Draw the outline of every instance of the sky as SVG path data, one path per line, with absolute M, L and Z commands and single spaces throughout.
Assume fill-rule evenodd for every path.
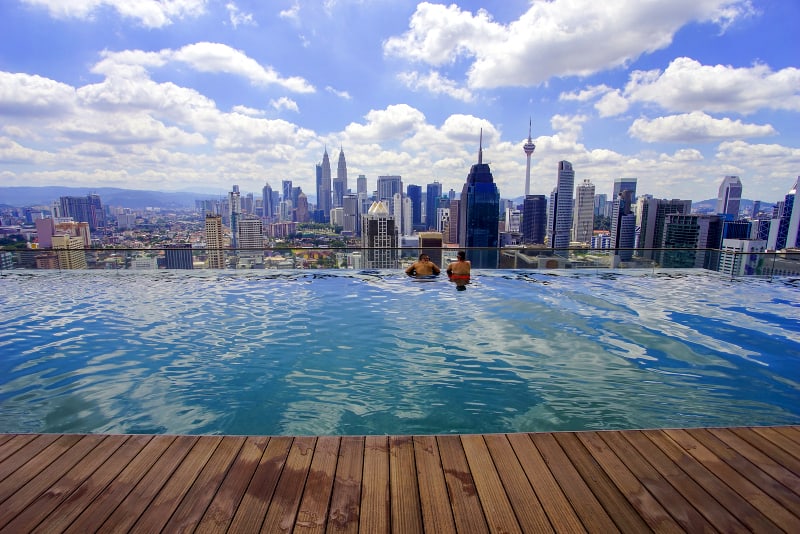
M 0 184 L 7 186 L 81 186 L 224 194 L 235 185 L 258 196 L 266 182 L 276 189 L 287 179 L 315 200 L 315 167 L 327 149 L 335 173 L 340 149 L 346 154 L 349 187 L 355 191 L 357 175 L 364 174 L 372 191 L 380 175 L 402 175 L 404 185 L 437 182 L 460 193 L 471 165 L 476 163 L 482 131 L 483 161 L 489 163 L 502 198 L 524 195 L 526 160 L 522 147 L 530 134 L 536 147 L 531 164 L 531 194 L 549 194 L 555 186 L 559 160 L 573 163 L 576 185 L 587 179 L 610 197 L 615 178 L 637 177 L 637 194 L 696 200 L 715 198 L 724 175 L 740 175 L 744 198 L 773 202 L 782 199 L 800 175 L 800 3 L 796 0 L 546 0 L 437 3 L 391 0 L 0 0 Z

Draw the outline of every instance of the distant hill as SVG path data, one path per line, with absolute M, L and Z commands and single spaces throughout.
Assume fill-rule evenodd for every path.
M 194 207 L 195 200 L 214 198 L 218 198 L 218 194 L 186 192 L 164 192 L 126 189 L 118 188 L 93 188 L 49 186 L 45 187 L 0 187 L 0 206 L 24 207 L 37 206 L 49 206 L 61 196 L 83 196 L 91 194 L 98 194 L 104 206 L 118 206 L 136 209 L 149 207 L 160 208 L 189 208 Z
M 693 212 L 702 213 L 715 213 L 717 208 L 717 199 L 715 198 L 696 202 L 693 202 L 692 207 Z M 751 214 L 754 201 L 747 199 L 741 199 L 740 204 L 740 213 Z M 772 203 L 761 201 L 761 211 L 767 212 L 771 210 L 775 203 Z

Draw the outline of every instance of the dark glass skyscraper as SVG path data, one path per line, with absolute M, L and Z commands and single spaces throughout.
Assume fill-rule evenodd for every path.
M 528 244 L 544 244 L 545 240 L 547 220 L 547 200 L 545 195 L 526 195 L 523 205 L 522 224 L 523 243 Z
M 432 183 L 427 185 L 425 211 L 425 226 L 429 229 L 436 230 L 437 213 L 437 209 L 439 206 L 438 200 L 442 195 L 442 186 L 439 182 L 435 181 Z
M 467 249 L 467 257 L 475 268 L 496 268 L 498 264 L 498 255 L 499 231 L 498 227 L 500 198 L 499 192 L 493 178 L 489 165 L 482 162 L 482 135 L 479 149 L 478 162 L 472 166 L 463 187 L 460 199 L 459 220 L 459 246 Z
M 424 229 L 422 226 L 422 190 L 420 185 L 408 185 L 406 193 L 412 204 L 412 227 L 417 230 Z

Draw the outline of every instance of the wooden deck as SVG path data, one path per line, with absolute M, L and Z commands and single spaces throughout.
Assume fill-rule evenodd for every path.
M 642 532 L 713 531 L 800 532 L 800 427 L 783 427 L 434 436 L 276 437 L 109 435 L 0 435 L 0 531 L 5 532 L 249 532 L 436 532 Z

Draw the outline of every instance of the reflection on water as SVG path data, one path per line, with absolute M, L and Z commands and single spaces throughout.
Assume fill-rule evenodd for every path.
M 701 272 L 580 274 L 575 272 L 493 271 L 476 273 L 466 292 L 457 292 L 445 277 L 429 283 L 413 283 L 400 272 L 131 272 L 32 272 L 0 274 L 0 432 L 71 432 L 229 434 L 415 434 L 745 425 L 800 423 L 800 311 L 797 286 L 789 280 L 732 280 Z

